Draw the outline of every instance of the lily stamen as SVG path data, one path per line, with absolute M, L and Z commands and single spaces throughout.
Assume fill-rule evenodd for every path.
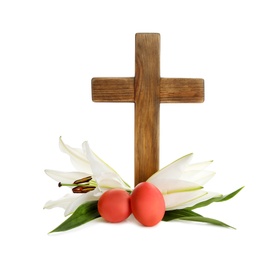
M 75 187 L 72 189 L 73 193 L 86 193 L 95 189 L 95 187 L 93 186 L 79 186 Z
M 79 184 L 89 182 L 91 179 L 92 181 L 92 176 L 87 176 L 89 177 L 85 177 L 77 180 L 72 183 L 76 184 Z
M 89 176 L 77 180 L 72 183 L 63 183 L 59 182 L 58 185 L 60 187 L 64 186 L 75 187 L 73 188 L 72 189 L 73 193 L 86 193 L 90 191 L 92 191 L 96 188 L 96 184 L 95 181 L 93 181 L 91 176 Z

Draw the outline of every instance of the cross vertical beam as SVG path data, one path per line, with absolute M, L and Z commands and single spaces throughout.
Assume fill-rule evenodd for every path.
M 135 55 L 135 115 L 135 184 L 146 180 L 159 169 L 159 128 L 160 106 L 160 34 L 136 34 Z

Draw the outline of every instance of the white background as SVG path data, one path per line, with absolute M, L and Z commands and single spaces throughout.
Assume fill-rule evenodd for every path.
M 266 213 L 268 202 L 268 108 L 268 71 L 269 49 L 268 30 L 269 18 L 267 1 L 146 1 L 142 0 L 128 1 L 57 1 L 0 1 L 0 102 L 1 124 L 0 146 L 1 152 L 1 216 L 1 253 L 7 259 L 59 259 L 106 259 L 113 257 L 124 259 L 186 258 L 191 259 L 229 259 L 242 258 L 268 259 L 269 254 L 267 249 L 268 217 Z M 51 235 L 46 234 L 63 221 L 64 217 L 62 209 L 42 210 L 46 200 L 59 198 L 68 191 L 58 188 L 56 183 L 44 174 L 44 168 L 70 171 L 74 169 L 68 158 L 57 149 L 59 135 L 69 145 L 79 148 L 83 141 L 88 140 L 93 150 L 116 170 L 128 183 L 133 184 L 133 104 L 117 104 L 95 103 L 91 101 L 90 78 L 104 76 L 134 76 L 134 38 L 136 32 L 157 32 L 161 34 L 161 76 L 166 77 L 200 77 L 205 79 L 205 104 L 161 104 L 161 144 L 160 165 L 164 166 L 189 152 L 195 152 L 194 161 L 214 159 L 211 169 L 217 172 L 216 176 L 206 185 L 206 189 L 226 194 L 244 185 L 243 191 L 231 201 L 212 205 L 200 211 L 203 215 L 221 220 L 237 228 L 233 230 L 208 225 L 180 222 L 162 223 L 152 228 L 143 228 L 132 218 L 123 223 L 114 225 L 98 220 L 72 231 L 63 234 Z

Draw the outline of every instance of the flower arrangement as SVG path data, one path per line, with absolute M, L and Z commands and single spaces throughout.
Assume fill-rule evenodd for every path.
M 57 182 L 59 187 L 65 186 L 70 187 L 72 192 L 61 198 L 54 201 L 50 200 L 45 204 L 44 208 L 49 209 L 56 207 L 60 207 L 64 209 L 64 215 L 69 217 L 61 224 L 50 232 L 50 233 L 70 230 L 97 218 L 102 217 L 107 221 L 113 223 L 122 221 L 127 218 L 132 214 L 143 226 L 153 226 L 162 221 L 170 221 L 175 219 L 208 223 L 219 226 L 233 228 L 233 227 L 218 220 L 202 216 L 194 211 L 194 209 L 207 206 L 214 202 L 221 202 L 226 201 L 234 197 L 243 187 L 227 195 L 222 195 L 215 192 L 209 192 L 203 189 L 203 185 L 213 177 L 215 173 L 206 169 L 213 161 L 208 161 L 192 164 L 190 164 L 193 154 L 186 155 L 173 162 L 155 173 L 145 182 L 139 184 L 133 189 L 123 180 L 117 172 L 97 156 L 90 148 L 87 142 L 83 143 L 80 149 L 71 147 L 63 142 L 61 136 L 59 139 L 59 146 L 61 151 L 69 155 L 71 162 L 78 171 L 66 172 L 51 170 L 45 170 L 46 174 Z

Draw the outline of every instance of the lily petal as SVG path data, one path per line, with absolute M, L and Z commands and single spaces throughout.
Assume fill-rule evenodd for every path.
M 192 158 L 193 154 L 191 153 L 180 158 L 170 164 L 158 171 L 149 178 L 148 181 L 152 182 L 151 181 L 157 178 L 161 178 L 174 179 L 180 178 L 181 175 L 187 166 L 189 162 Z
M 82 144 L 83 150 L 85 153 L 86 158 L 91 166 L 91 168 L 93 172 L 94 175 L 96 173 L 101 174 L 107 172 L 112 172 L 116 173 L 117 172 L 113 169 L 107 164 L 102 160 L 95 154 L 93 152 L 90 148 L 87 141 Z
M 189 192 L 190 194 L 177 193 L 164 196 L 165 201 L 167 202 L 167 206 L 166 210 L 182 209 L 185 208 L 191 207 L 201 202 L 205 201 L 214 197 L 217 197 L 221 195 L 219 193 L 211 192 L 207 192 L 203 190 L 199 190 L 194 192 Z M 180 201 L 181 199 L 181 203 L 179 203 Z
M 61 136 L 59 139 L 59 146 L 61 151 L 69 155 L 70 157 L 70 159 L 75 168 L 82 172 L 85 172 L 89 174 L 87 175 L 91 175 L 92 173 L 91 166 L 88 160 L 87 159 L 85 154 L 82 149 L 73 148 L 63 142 Z
M 64 209 L 68 208 L 70 204 L 71 203 L 75 201 L 80 195 L 74 194 L 68 194 L 63 197 L 57 200 L 51 200 L 47 202 L 44 206 L 44 209 L 51 209 L 56 207 L 60 207 Z
M 185 204 L 184 207 L 184 208 L 189 207 L 191 207 L 199 203 L 210 199 L 213 198 L 223 196 L 219 193 L 213 192 L 208 192 L 203 196 L 201 197 L 196 199 L 196 200 Z
M 203 190 L 198 190 L 189 192 L 188 191 L 184 192 L 180 192 L 164 195 L 166 210 L 178 209 L 187 207 L 185 205 L 188 203 L 195 201 L 199 198 L 207 194 L 207 192 Z
M 148 181 L 149 182 L 156 186 L 161 192 L 163 195 L 167 194 L 176 193 L 187 192 L 199 190 L 203 188 L 203 187 L 197 184 L 197 183 L 174 179 L 161 179 L 158 178 Z
M 125 184 L 125 183 L 117 174 L 113 173 L 109 172 L 111 173 L 105 173 L 100 176 L 97 177 L 97 180 L 96 180 L 101 191 L 104 191 L 108 189 L 118 188 L 131 191 L 130 187 Z
M 86 193 L 85 193 L 79 196 L 73 201 L 69 204 L 65 211 L 64 215 L 67 216 L 72 213 L 81 205 L 89 201 L 97 201 L 100 197 L 103 194 L 98 190 L 96 189 L 90 192 Z
M 209 161 L 206 161 L 198 163 L 193 164 L 189 164 L 186 168 L 186 171 L 194 171 L 192 170 L 201 171 L 203 170 L 210 165 L 213 161 L 213 160 Z
M 55 181 L 60 182 L 67 184 L 71 184 L 75 181 L 82 178 L 89 176 L 89 174 L 88 173 L 80 172 L 67 172 L 51 170 L 46 169 L 45 172 L 48 176 L 55 180 Z
M 198 170 L 193 170 L 189 171 L 184 171 L 181 176 L 181 179 L 187 181 L 194 182 L 200 185 L 203 185 L 211 179 L 215 174 L 215 172 L 203 170 L 202 171 Z
M 130 186 L 126 183 L 114 169 L 107 164 L 94 153 L 93 152 L 90 148 L 87 142 L 83 142 L 83 149 L 85 152 L 87 158 L 90 163 L 93 172 L 92 175 L 98 184 L 99 185 L 101 185 L 101 182 L 104 182 L 104 179 L 112 178 L 110 179 L 116 181 L 120 184 L 117 184 L 116 187 L 120 187 L 125 189 L 130 190 Z

